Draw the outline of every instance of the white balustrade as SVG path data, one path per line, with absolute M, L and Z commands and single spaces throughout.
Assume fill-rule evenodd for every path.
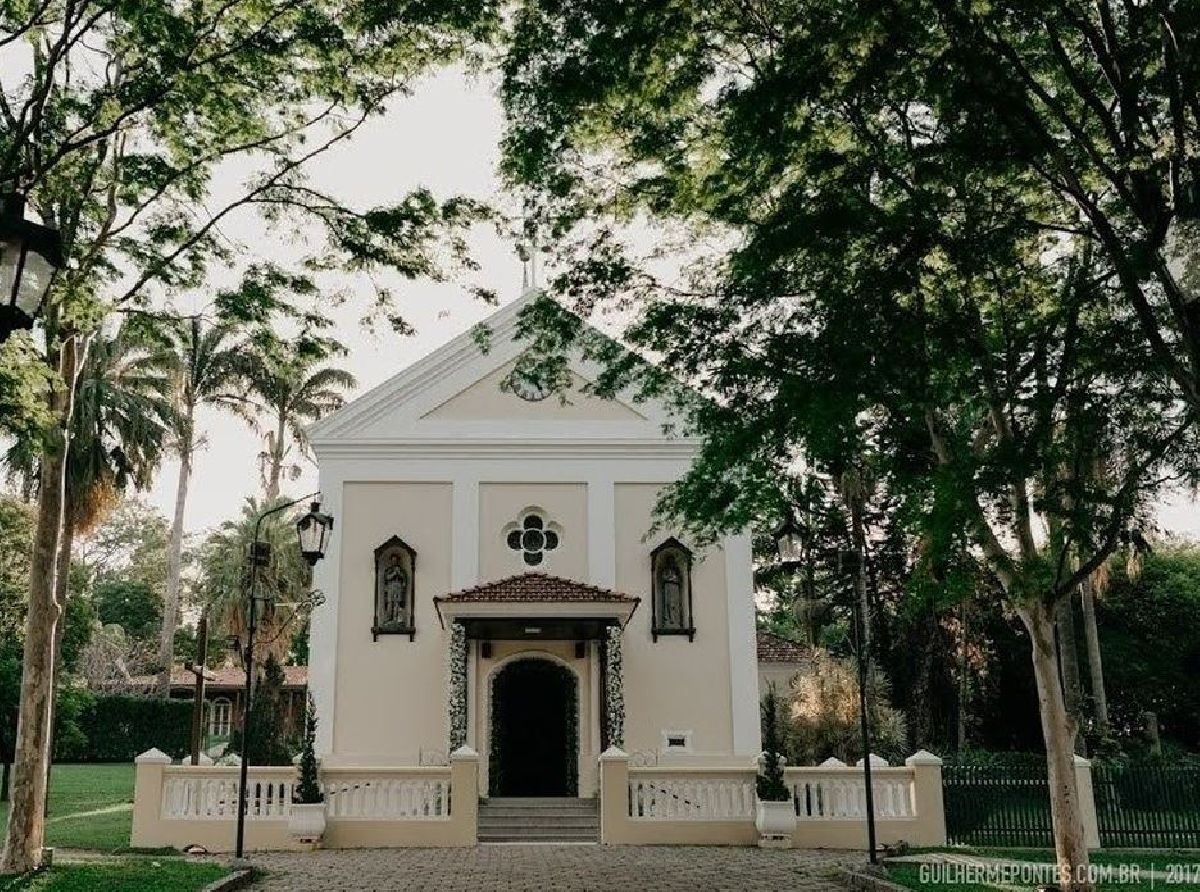
M 416 769 L 404 768 L 367 770 L 346 768 L 324 770 L 322 786 L 326 796 L 328 818 L 333 819 L 395 820 L 448 820 L 450 808 L 450 768 L 427 767 Z
M 239 771 L 238 767 L 194 766 L 168 766 L 164 772 L 162 800 L 162 816 L 169 819 L 190 820 L 236 819 L 239 799 Z M 291 767 L 275 768 L 252 768 L 248 779 L 247 792 L 247 820 L 285 820 L 290 812 L 295 772 Z
M 450 810 L 450 767 L 424 767 L 420 768 L 337 768 L 322 771 L 322 789 L 326 796 L 327 814 L 330 819 L 399 820 L 448 820 Z M 179 820 L 236 820 L 238 809 L 239 767 L 175 765 L 165 767 L 162 791 L 161 814 L 163 818 Z M 296 780 L 294 767 L 251 767 L 247 786 L 247 820 L 288 820 Z
M 785 780 L 792 793 L 799 820 L 861 819 L 866 817 L 865 786 L 861 767 L 827 768 L 785 768 Z M 912 786 L 912 772 L 907 768 L 873 768 L 872 782 L 876 818 L 902 819 L 916 817 Z
M 667 821 L 737 821 L 753 819 L 755 808 L 754 770 L 738 771 L 723 770 L 716 773 L 700 769 L 630 768 L 629 773 L 629 817 L 636 820 Z

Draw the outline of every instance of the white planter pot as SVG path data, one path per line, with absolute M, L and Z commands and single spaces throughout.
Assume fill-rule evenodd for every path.
M 773 802 L 759 800 L 757 803 L 755 825 L 759 835 L 759 847 L 790 848 L 797 823 L 793 801 Z
M 302 804 L 293 803 L 290 808 L 289 821 L 289 834 L 302 842 L 316 843 L 321 839 L 325 831 L 326 824 L 325 803 Z

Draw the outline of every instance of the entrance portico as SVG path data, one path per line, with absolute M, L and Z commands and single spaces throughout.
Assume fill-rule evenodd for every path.
M 466 743 L 481 754 L 480 790 L 495 796 L 594 796 L 598 787 L 595 759 L 612 740 L 607 703 L 620 695 L 620 683 L 608 684 L 615 656 L 619 659 L 619 644 L 610 644 L 634 613 L 641 599 L 560 577 L 530 572 L 434 599 L 440 619 L 450 630 L 450 748 Z M 454 703 L 461 697 L 466 713 L 457 717 Z M 536 729 L 523 726 L 538 718 Z

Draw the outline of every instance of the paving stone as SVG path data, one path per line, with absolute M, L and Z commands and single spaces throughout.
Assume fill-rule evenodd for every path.
M 830 892 L 843 888 L 829 875 L 834 867 L 862 863 L 861 854 L 818 851 L 707 847 L 653 847 L 578 845 L 487 845 L 469 849 L 390 849 L 319 851 L 308 853 L 267 853 L 253 856 L 252 863 L 266 872 L 252 889 L 327 892 L 354 892 L 435 890 L 449 892 L 562 890 L 568 892 L 660 890 L 667 892 L 714 892 L 777 892 L 783 890 Z

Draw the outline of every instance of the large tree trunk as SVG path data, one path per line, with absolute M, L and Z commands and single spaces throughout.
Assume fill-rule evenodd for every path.
M 1092 580 L 1089 576 L 1081 583 L 1080 588 L 1085 639 L 1090 677 L 1090 685 L 1098 734 L 1102 737 L 1107 736 L 1109 728 L 1109 719 L 1101 653 L 1095 609 L 1095 593 Z
M 65 625 L 65 618 L 69 594 L 70 570 L 74 539 L 72 494 L 68 491 L 64 493 L 64 522 L 57 561 L 55 587 L 60 620 L 55 627 L 53 646 L 52 695 L 50 710 L 50 740 L 47 761 L 46 792 L 46 814 L 49 815 L 49 801 L 51 778 L 53 769 L 54 747 L 57 730 L 57 701 L 61 685 L 63 656 L 62 647 Z
M 194 407 L 188 405 L 184 431 L 180 444 L 180 465 L 169 546 L 167 575 L 160 634 L 159 657 L 159 672 L 156 685 L 158 695 L 165 698 L 170 696 L 170 681 L 174 658 L 174 636 L 178 618 L 180 597 L 183 530 L 186 504 L 192 468 Z
M 277 416 L 277 429 L 268 435 L 269 461 L 266 488 L 266 505 L 272 505 L 279 497 L 285 449 L 286 425 L 286 416 L 281 408 Z
M 44 834 L 44 812 L 50 732 L 55 630 L 61 611 L 55 597 L 57 556 L 63 521 L 66 460 L 77 375 L 83 351 L 75 337 L 68 337 L 61 348 L 59 366 L 63 385 L 51 398 L 51 408 L 59 422 L 59 441 L 45 450 L 42 460 L 35 537 L 31 565 L 18 725 L 14 756 L 10 811 L 0 869 L 1 874 L 27 873 L 40 867 Z
M 1067 707 L 1060 678 L 1055 632 L 1055 612 L 1040 604 L 1020 608 L 1019 613 L 1031 636 L 1033 665 L 1039 701 L 1039 709 L 1047 756 L 1047 767 L 1059 884 L 1068 890 L 1088 890 L 1092 888 L 1087 874 L 1088 855 L 1074 766 L 1077 726 Z
M 1065 599 L 1058 605 L 1057 614 L 1059 661 L 1066 706 L 1077 728 L 1081 727 L 1083 719 L 1083 700 L 1080 676 L 1076 627 L 1073 605 L 1070 599 Z M 1082 735 L 1077 733 L 1075 737 L 1076 752 L 1084 755 Z

